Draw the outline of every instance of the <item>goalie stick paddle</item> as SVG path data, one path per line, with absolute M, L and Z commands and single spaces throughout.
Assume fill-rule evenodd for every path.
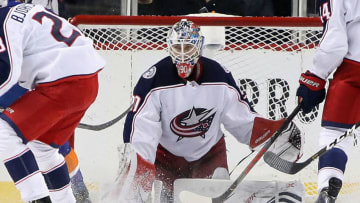
M 264 161 L 269 165 L 274 168 L 282 172 L 289 174 L 295 174 L 307 166 L 314 160 L 321 156 L 331 149 L 333 148 L 347 137 L 353 135 L 353 132 L 360 126 L 360 122 L 358 122 L 349 129 L 342 135 L 337 138 L 332 142 L 326 146 L 321 149 L 309 158 L 306 161 L 297 163 L 288 161 L 281 158 L 277 155 L 272 152 L 269 151 L 265 153 L 264 157 Z
M 105 123 L 96 125 L 91 125 L 89 124 L 79 123 L 80 124 L 76 127 L 78 128 L 85 129 L 89 130 L 98 131 L 102 130 L 111 126 L 123 118 L 130 110 L 132 106 L 131 104 L 129 108 L 121 114 L 115 118 Z
M 191 196 L 197 199 L 201 199 L 202 203 L 203 202 L 222 203 L 223 202 L 230 198 L 234 190 L 250 171 L 261 158 L 274 142 L 281 134 L 281 132 L 285 129 L 286 129 L 289 124 L 301 109 L 300 102 L 293 111 L 285 120 L 281 126 L 274 134 L 264 145 L 261 149 L 242 172 L 239 176 L 226 191 L 219 196 L 215 197 L 205 197 L 188 191 L 184 191 L 180 193 L 180 198 L 184 197 L 183 198 Z

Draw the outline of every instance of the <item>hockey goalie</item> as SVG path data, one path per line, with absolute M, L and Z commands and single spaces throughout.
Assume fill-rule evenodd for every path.
M 173 184 L 176 179 L 185 178 L 212 178 L 214 174 L 218 178 L 229 178 L 225 139 L 220 124 L 241 143 L 247 145 L 252 149 L 258 148 L 276 132 L 282 124 L 283 120 L 274 121 L 266 119 L 251 107 L 245 95 L 239 90 L 231 73 L 220 64 L 209 58 L 201 56 L 204 40 L 200 27 L 191 21 L 184 19 L 175 24 L 170 30 L 167 39 L 169 56 L 164 58 L 148 69 L 139 80 L 133 91 L 133 106 L 126 118 L 123 135 L 124 143 L 130 143 L 133 150 L 131 161 L 121 180 L 118 196 L 120 202 L 149 202 L 153 181 L 157 180 L 162 182 L 161 202 L 173 202 Z M 303 143 L 303 138 L 299 130 L 294 123 L 290 123 L 270 149 L 288 160 L 295 161 L 302 157 L 301 147 Z

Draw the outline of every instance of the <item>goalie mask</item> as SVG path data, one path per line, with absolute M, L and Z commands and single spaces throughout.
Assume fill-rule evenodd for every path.
M 186 78 L 190 75 L 196 64 L 201 54 L 204 38 L 200 31 L 200 27 L 191 21 L 185 20 L 187 19 L 183 19 L 178 22 L 173 26 L 169 32 L 167 39 L 168 50 L 173 62 L 176 66 L 178 74 L 181 78 Z

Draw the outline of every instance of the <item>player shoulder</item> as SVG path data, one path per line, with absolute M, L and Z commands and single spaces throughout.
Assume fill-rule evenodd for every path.
M 205 57 L 201 57 L 199 60 L 202 67 L 202 82 L 209 82 L 224 83 L 228 83 L 232 81 L 233 80 L 232 77 L 231 72 L 222 65 L 216 61 Z
M 37 5 L 22 3 L 9 7 L 5 7 L 5 8 L 9 8 L 9 16 L 8 21 L 14 23 L 20 24 L 22 25 L 28 19 L 32 19 L 34 14 L 46 10 L 42 7 Z
M 225 74 L 230 73 L 230 69 L 229 71 L 226 67 L 215 60 L 205 57 L 202 56 L 201 58 L 200 56 L 200 60 L 203 66 L 210 70 Z
M 152 88 L 150 89 L 157 88 L 163 86 L 167 86 L 174 85 L 180 83 L 181 83 L 181 79 L 177 76 L 177 74 L 175 66 L 172 62 L 171 57 L 165 57 L 147 69 L 141 76 L 138 83 L 147 86 Z

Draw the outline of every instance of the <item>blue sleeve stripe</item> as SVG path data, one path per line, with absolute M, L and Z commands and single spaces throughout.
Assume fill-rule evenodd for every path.
M 18 84 L 16 84 L 10 88 L 5 94 L 0 97 L 0 107 L 8 107 L 11 105 L 28 91 L 27 89 L 22 87 Z

